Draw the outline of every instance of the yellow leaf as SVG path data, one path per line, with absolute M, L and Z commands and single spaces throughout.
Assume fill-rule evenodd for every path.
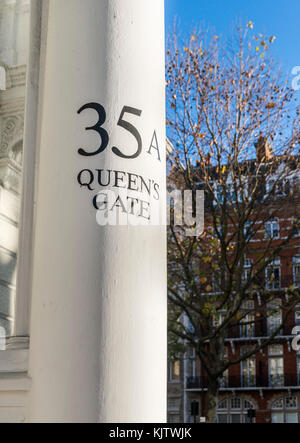
M 206 288 L 206 292 L 211 292 L 212 290 L 212 288 L 209 284 Z
M 223 166 L 222 173 L 223 174 L 225 174 L 226 170 L 226 166 Z
M 247 24 L 247 28 L 253 29 L 254 25 L 255 24 L 251 21 Z
M 204 263 L 210 263 L 212 260 L 212 258 L 210 257 L 204 257 L 203 259 Z
M 259 52 L 259 47 L 257 45 L 256 50 L 256 52 Z

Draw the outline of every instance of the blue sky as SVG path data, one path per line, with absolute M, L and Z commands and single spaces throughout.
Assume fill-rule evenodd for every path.
M 192 29 L 192 26 L 202 22 L 215 28 L 216 34 L 224 36 L 231 32 L 233 26 L 240 18 L 245 25 L 250 21 L 254 21 L 255 33 L 261 33 L 267 36 L 276 35 L 276 40 L 273 46 L 273 55 L 275 59 L 279 61 L 283 68 L 290 73 L 294 66 L 300 66 L 300 0 L 165 0 L 166 8 L 166 30 L 168 35 L 173 25 L 176 16 L 180 21 L 180 27 L 184 32 Z M 300 90 L 298 93 L 300 98 Z

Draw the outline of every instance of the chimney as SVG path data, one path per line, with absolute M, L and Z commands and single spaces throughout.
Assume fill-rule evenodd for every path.
M 258 139 L 257 143 L 254 144 L 254 145 L 256 149 L 256 157 L 258 162 L 260 162 L 271 159 L 272 157 L 272 149 L 270 144 L 267 139 L 267 137 L 261 136 Z

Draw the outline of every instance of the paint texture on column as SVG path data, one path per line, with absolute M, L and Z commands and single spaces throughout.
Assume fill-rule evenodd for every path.
M 30 421 L 164 422 L 166 418 L 166 231 L 162 223 L 165 209 L 165 125 L 163 0 L 50 0 L 45 47 L 44 88 L 41 100 L 41 127 L 35 236 L 30 365 L 32 388 L 30 403 Z M 115 212 L 119 214 L 119 225 L 112 227 Z

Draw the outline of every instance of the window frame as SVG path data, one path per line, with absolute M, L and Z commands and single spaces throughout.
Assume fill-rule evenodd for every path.
M 47 15 L 47 8 L 40 2 L 31 2 L 30 9 L 29 41 L 26 74 L 23 144 L 22 186 L 20 198 L 20 209 L 18 243 L 17 271 L 14 326 L 12 336 L 7 339 L 5 350 L 0 352 L 0 373 L 27 373 L 28 367 L 31 299 L 33 254 L 34 207 L 36 187 L 36 176 L 38 161 L 39 131 L 40 116 L 39 103 L 43 88 L 42 75 L 45 54 L 42 57 L 41 48 L 42 42 L 45 38 L 46 27 L 44 26 Z
M 284 349 L 283 345 L 270 345 L 268 349 L 268 376 L 269 386 L 275 388 L 281 388 L 285 387 L 285 366 L 284 353 Z M 271 360 L 278 362 L 280 361 L 282 364 L 282 374 L 278 374 L 276 370 L 276 374 L 271 374 Z M 272 347 L 274 350 L 275 346 L 281 347 L 281 348 L 280 352 L 272 352 Z M 280 383 L 272 381 L 272 380 L 275 376 L 280 382 Z M 277 368 L 281 365 L 276 364 L 276 368 Z
M 295 395 L 287 396 L 280 397 L 273 401 L 271 405 L 271 422 L 274 423 L 293 423 L 295 422 L 290 422 L 287 420 L 287 416 L 290 415 L 297 415 L 297 423 L 299 423 L 300 421 L 300 398 L 296 393 Z M 296 407 L 291 407 L 287 406 L 287 400 L 292 397 L 296 397 Z M 276 416 L 274 415 L 281 416 L 282 420 L 283 421 L 274 421 L 273 417 Z M 276 407 L 276 402 L 279 402 L 277 401 L 281 401 L 282 405 L 282 407 Z
M 265 237 L 270 240 L 275 240 L 280 239 L 280 224 L 278 218 L 274 218 L 266 222 L 264 226 L 265 230 Z M 277 234 L 275 236 L 274 234 L 277 230 Z M 277 227 L 277 229 L 274 228 L 275 224 Z
M 267 290 L 280 290 L 281 288 L 281 259 L 279 258 L 273 261 L 266 266 L 265 271 L 265 286 Z M 274 273 L 274 271 L 278 271 L 278 279 L 274 278 L 272 281 L 270 278 L 269 273 Z

